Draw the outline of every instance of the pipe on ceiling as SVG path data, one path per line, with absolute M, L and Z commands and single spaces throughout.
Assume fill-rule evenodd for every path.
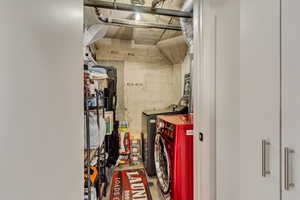
M 114 2 L 110 2 L 97 0 L 84 0 L 84 5 L 90 7 L 102 8 L 118 10 L 126 11 L 130 11 L 158 15 L 170 16 L 174 17 L 191 18 L 193 17 L 193 13 L 189 12 L 175 10 L 159 8 L 155 8 L 140 6 L 127 4 Z
M 185 40 L 189 48 L 190 53 L 192 53 L 193 49 L 193 19 L 184 18 L 180 18 L 180 23 L 182 28 L 182 32 Z M 186 0 L 182 8 L 182 11 L 189 12 L 193 12 L 193 0 Z
M 136 28 L 151 28 L 160 29 L 177 31 L 181 31 L 182 30 L 180 26 L 170 25 L 163 24 L 151 23 L 142 22 L 131 20 L 121 19 L 103 18 L 99 17 L 99 20 L 104 23 L 108 25 L 123 26 L 131 27 Z

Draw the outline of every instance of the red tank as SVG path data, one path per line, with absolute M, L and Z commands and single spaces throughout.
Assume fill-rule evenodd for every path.
M 193 200 L 193 129 L 193 124 L 192 115 L 186 114 L 181 114 L 179 115 L 166 115 L 158 116 L 157 127 L 157 133 L 155 141 L 155 164 L 160 188 L 165 199 L 178 200 Z

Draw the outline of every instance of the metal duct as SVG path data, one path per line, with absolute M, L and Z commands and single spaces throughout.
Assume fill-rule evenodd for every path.
M 84 33 L 83 37 L 84 51 L 84 63 L 88 65 L 88 66 L 92 66 L 96 64 L 96 62 L 94 59 L 91 47 L 94 42 L 104 37 L 108 30 L 108 27 L 102 24 L 99 24 L 98 16 L 93 8 L 92 9 L 86 8 L 85 11 Z
M 108 27 L 104 25 L 100 24 L 95 24 L 87 28 L 85 28 L 83 41 L 85 46 L 91 45 L 93 43 L 98 40 L 102 39 L 106 34 L 108 30 Z
M 157 43 L 157 46 L 160 51 L 167 59 L 170 63 L 174 64 L 178 64 L 183 62 L 187 52 L 188 48 L 186 43 L 182 36 L 183 35 L 179 36 L 161 41 Z
M 102 1 L 96 0 L 85 0 L 84 3 L 85 6 L 100 8 L 112 9 L 117 10 L 128 11 L 144 13 L 152 14 L 157 15 L 161 15 L 177 17 L 188 18 L 192 18 L 193 16 L 194 15 L 190 12 L 187 12 L 175 10 L 158 8 L 155 8 L 140 6 L 128 4 L 113 2 Z
M 192 54 L 193 48 L 193 19 L 191 18 L 180 18 L 180 21 L 184 38 L 189 48 L 189 50 Z M 186 0 L 182 8 L 182 11 L 187 12 L 193 12 L 193 0 Z
M 136 28 L 151 28 L 160 29 L 177 31 L 181 31 L 181 26 L 170 25 L 153 23 L 144 22 L 136 21 L 132 20 L 122 19 L 103 18 L 99 17 L 99 20 L 103 22 L 108 25 L 123 26 L 131 27 Z

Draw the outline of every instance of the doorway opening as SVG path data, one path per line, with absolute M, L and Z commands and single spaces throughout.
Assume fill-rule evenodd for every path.
M 113 2 L 105 1 L 85 1 L 84 18 L 85 32 L 84 36 L 85 54 L 84 76 L 85 150 L 85 169 L 84 173 L 85 199 L 89 200 L 122 199 L 150 199 L 161 200 L 168 199 L 172 200 L 193 199 L 193 103 L 192 99 L 193 27 L 193 0 L 131 0 L 130 2 L 118 0 Z

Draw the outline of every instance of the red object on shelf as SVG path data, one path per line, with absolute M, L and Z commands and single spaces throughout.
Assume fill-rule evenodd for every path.
M 186 114 L 181 114 L 179 115 L 172 115 L 158 116 L 157 129 L 157 134 L 155 142 L 155 160 L 157 175 L 162 193 L 166 199 L 177 200 L 193 200 L 193 122 L 192 115 Z
M 129 155 L 131 152 L 130 136 L 130 132 L 121 132 L 119 133 L 120 137 L 120 145 L 119 154 L 125 155 Z

